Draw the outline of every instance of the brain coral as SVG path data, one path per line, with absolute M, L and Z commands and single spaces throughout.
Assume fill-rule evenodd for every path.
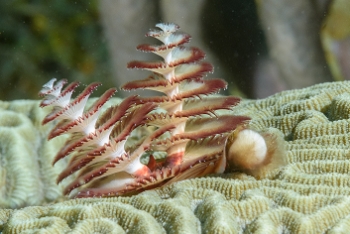
M 1 155 L 0 170 L 0 206 L 0 231 L 4 233 L 66 233 L 244 233 L 346 233 L 350 228 L 350 152 L 349 148 L 350 108 L 350 81 L 321 84 L 299 90 L 284 91 L 262 100 L 245 100 L 233 109 L 236 114 L 252 116 L 251 128 L 283 134 L 287 149 L 287 165 L 281 170 L 271 172 L 266 178 L 259 180 L 239 172 L 186 180 L 159 189 L 147 191 L 135 196 L 125 197 L 77 199 L 68 200 L 60 195 L 62 188 L 54 184 L 60 165 L 51 168 L 51 159 L 62 142 L 60 138 L 56 142 L 46 141 L 47 127 L 41 127 L 39 123 L 45 114 L 37 106 L 39 102 L 33 101 L 0 102 L 0 151 Z

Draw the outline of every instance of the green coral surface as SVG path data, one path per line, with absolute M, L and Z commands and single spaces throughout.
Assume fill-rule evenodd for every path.
M 350 228 L 350 165 L 349 156 L 350 134 L 350 81 L 319 84 L 305 89 L 285 91 L 261 100 L 245 100 L 233 109 L 232 114 L 249 116 L 253 119 L 250 124 L 253 129 L 280 131 L 284 136 L 287 152 L 285 156 L 288 163 L 284 168 L 273 172 L 266 178 L 258 180 L 243 173 L 235 173 L 210 176 L 182 181 L 169 186 L 144 192 L 138 195 L 127 197 L 76 199 L 69 200 L 61 195 L 63 185 L 55 185 L 55 178 L 65 165 L 66 161 L 52 167 L 51 160 L 64 141 L 64 137 L 46 142 L 46 136 L 51 126 L 41 126 L 40 122 L 46 112 L 38 107 L 38 101 L 22 101 L 0 102 L 0 207 L 0 231 L 4 233 L 244 233 L 346 233 Z

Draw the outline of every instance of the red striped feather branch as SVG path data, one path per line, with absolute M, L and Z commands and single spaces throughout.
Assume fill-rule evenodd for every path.
M 104 113 L 100 113 L 102 106 L 117 92 L 115 88 L 109 89 L 87 110 L 85 106 L 90 95 L 100 84 L 92 83 L 75 98 L 71 100 L 72 94 L 79 84 L 74 82 L 65 87 L 67 80 L 57 81 L 53 79 L 45 84 L 39 94 L 45 97 L 40 106 L 53 106 L 53 110 L 43 119 L 43 125 L 53 120 L 58 122 L 49 135 L 49 139 L 65 134 L 70 134 L 70 137 L 54 158 L 53 164 L 65 157 L 70 157 L 69 164 L 57 178 L 58 183 L 65 179 L 71 179 L 70 184 L 65 188 L 64 193 L 77 197 L 112 196 L 133 194 L 188 178 L 203 176 L 212 173 L 223 173 L 226 167 L 225 146 L 228 135 L 238 126 L 248 121 L 250 117 L 229 115 L 219 116 L 214 111 L 232 108 L 239 103 L 240 98 L 229 96 L 211 96 L 227 86 L 226 81 L 219 79 L 203 79 L 205 75 L 213 70 L 212 64 L 202 61 L 205 55 L 200 49 L 185 46 L 191 37 L 187 34 L 179 33 L 177 25 L 161 23 L 155 26 L 159 29 L 150 31 L 145 35 L 158 39 L 161 45 L 141 45 L 137 47 L 140 51 L 153 53 L 160 56 L 162 60 L 153 62 L 141 61 L 133 61 L 128 64 L 128 68 L 149 70 L 152 74 L 145 79 L 129 82 L 121 87 L 125 90 L 150 89 L 163 93 L 158 96 L 150 97 L 129 96 L 118 105 L 109 107 Z M 126 146 L 133 133 L 148 128 L 148 133 L 141 137 L 138 142 L 129 147 Z M 161 159 L 156 158 L 157 153 L 163 155 Z

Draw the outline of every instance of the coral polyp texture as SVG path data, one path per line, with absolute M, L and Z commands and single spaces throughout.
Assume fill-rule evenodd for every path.
M 58 161 L 53 168 L 50 164 L 66 139 L 58 137 L 50 141 L 46 139 L 53 124 L 41 126 L 41 121 L 47 112 L 39 108 L 37 101 L 0 102 L 1 115 L 8 118 L 1 118 L 1 175 L 2 207 L 31 206 L 21 209 L 0 209 L 0 230 L 5 233 L 35 232 L 78 233 L 100 232 L 105 233 L 121 232 L 134 233 L 270 233 L 345 233 L 349 228 L 350 196 L 349 181 L 349 130 L 350 83 L 346 81 L 321 84 L 299 90 L 285 91 L 261 100 L 244 100 L 234 108 L 232 113 L 251 117 L 250 128 L 260 132 L 279 134 L 283 137 L 287 153 L 285 157 L 287 164 L 284 168 L 271 173 L 268 177 L 260 180 L 243 172 L 226 173 L 208 177 L 185 180 L 129 197 L 74 199 L 66 201 L 57 201 L 52 205 L 34 206 L 50 201 L 48 194 L 56 194 L 56 200 L 62 188 L 54 183 L 59 172 L 56 167 L 61 164 L 61 168 L 68 163 L 65 159 Z M 115 104 L 121 102 L 112 98 L 106 104 Z M 23 147 L 29 145 L 34 147 Z
M 250 128 L 265 134 L 272 133 L 281 135 L 286 146 L 285 167 L 271 172 L 265 179 L 259 179 L 239 171 L 180 181 L 157 189 L 145 191 L 140 194 L 128 197 L 93 198 L 58 201 L 57 197 L 62 191 L 62 187 L 55 184 L 56 177 L 61 169 L 68 163 L 64 158 L 51 167 L 51 162 L 66 139 L 55 138 L 47 142 L 47 137 L 52 124 L 41 126 L 41 121 L 47 112 L 38 107 L 39 101 L 27 101 L 0 102 L 1 115 L 9 118 L 0 118 L 1 148 L 1 189 L 0 230 L 4 233 L 38 232 L 47 233 L 89 233 L 93 232 L 108 233 L 254 233 L 346 233 L 350 228 L 349 148 L 350 144 L 349 129 L 350 81 L 319 84 L 305 89 L 285 91 L 261 100 L 242 100 L 240 104 L 234 107 L 232 113 L 251 117 Z M 55 204 L 47 205 L 39 205 L 51 201 L 56 195 Z M 116 104 L 121 102 L 112 98 L 106 104 Z M 21 209 L 8 209 L 16 206 L 29 206 Z M 28 144 L 33 147 L 23 147 Z
M 158 30 L 152 30 L 146 35 L 161 40 L 162 45 L 139 45 L 138 49 L 147 52 L 151 52 L 160 56 L 163 60 L 154 62 L 133 61 L 128 64 L 128 68 L 145 69 L 153 73 L 145 79 L 130 82 L 121 87 L 125 90 L 145 88 L 157 91 L 163 95 L 148 97 L 129 96 L 118 105 L 110 107 L 100 115 L 100 109 L 117 90 L 113 88 L 108 90 L 89 108 L 85 108 L 89 95 L 100 85 L 96 83 L 89 84 L 75 99 L 71 100 L 72 94 L 79 84 L 75 81 L 64 88 L 67 80 L 62 80 L 55 84 L 56 79 L 53 79 L 43 86 L 39 94 L 45 97 L 40 106 L 54 106 L 53 110 L 43 119 L 43 125 L 56 119 L 58 123 L 50 133 L 49 139 L 65 134 L 71 135 L 54 159 L 53 164 L 66 157 L 70 157 L 69 165 L 58 175 L 57 183 L 69 177 L 73 177 L 63 192 L 78 197 L 113 196 L 132 194 L 148 189 L 170 184 L 183 179 L 203 176 L 212 173 L 223 173 L 226 167 L 225 144 L 228 135 L 238 126 L 247 122 L 250 118 L 246 116 L 226 115 L 216 115 L 217 110 L 228 110 L 239 103 L 240 99 L 232 96 L 211 96 L 227 85 L 223 79 L 203 79 L 204 74 L 212 70 L 211 64 L 201 61 L 205 55 L 200 49 L 183 46 L 189 39 L 189 35 L 177 32 L 178 26 L 174 24 L 157 24 Z M 135 143 L 130 144 L 132 136 L 139 136 Z M 157 155 L 163 155 L 160 159 Z

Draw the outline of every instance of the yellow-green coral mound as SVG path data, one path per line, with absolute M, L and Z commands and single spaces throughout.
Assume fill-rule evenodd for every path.
M 350 82 L 336 82 L 316 85 L 309 88 L 282 92 L 262 100 L 246 100 L 233 109 L 235 114 L 252 116 L 251 127 L 260 130 L 279 130 L 284 136 L 287 149 L 286 157 L 288 165 L 259 181 L 242 173 L 218 175 L 182 181 L 163 188 L 145 192 L 135 196 L 129 197 L 78 199 L 62 201 L 49 205 L 26 207 L 22 209 L 0 209 L 0 230 L 4 233 L 68 233 L 231 233 L 347 233 L 350 228 L 350 148 L 350 111 Z M 55 180 L 56 168 L 52 169 L 49 160 L 53 157 L 39 152 L 50 152 L 44 142 L 46 131 L 39 123 L 42 116 L 39 111 L 27 103 L 27 108 L 14 108 L 16 103 L 0 103 L 0 114 L 1 192 L 0 203 L 2 207 L 15 207 L 40 204 L 58 199 L 60 188 L 50 182 Z M 27 183 L 34 183 L 35 188 L 27 187 Z M 54 143 L 50 143 L 52 151 L 56 150 Z M 20 158 L 21 152 L 25 152 L 26 158 Z M 50 193 L 55 195 L 48 199 Z M 4 119 L 3 115 L 11 116 Z M 11 147 L 14 143 L 18 147 Z M 37 185 L 32 181 L 39 181 Z
M 55 177 L 59 172 L 59 167 L 55 168 L 51 167 L 52 153 L 57 151 L 57 147 L 64 142 L 58 139 L 47 143 L 46 136 L 51 126 L 41 127 L 41 120 L 45 115 L 45 111 L 39 108 L 37 101 L 14 101 L 12 102 L 0 102 L 0 207 L 16 208 L 31 205 L 36 205 L 55 200 L 61 195 L 61 188 L 55 184 Z
M 47 136 L 49 132 L 53 127 L 53 123 L 43 126 L 41 124 L 43 118 L 47 115 L 49 110 L 40 108 L 38 101 L 26 100 L 17 100 L 19 101 L 5 102 L 0 101 L 0 208 L 17 208 L 32 205 L 40 205 L 60 199 L 62 196 L 62 191 L 67 181 L 59 185 L 56 184 L 56 179 L 59 174 L 67 164 L 67 160 L 58 163 L 53 168 L 52 161 L 59 148 L 64 144 L 67 136 L 62 136 L 48 141 Z M 114 99 L 111 104 L 120 102 L 120 99 Z M 90 103 L 94 102 L 91 99 Z

